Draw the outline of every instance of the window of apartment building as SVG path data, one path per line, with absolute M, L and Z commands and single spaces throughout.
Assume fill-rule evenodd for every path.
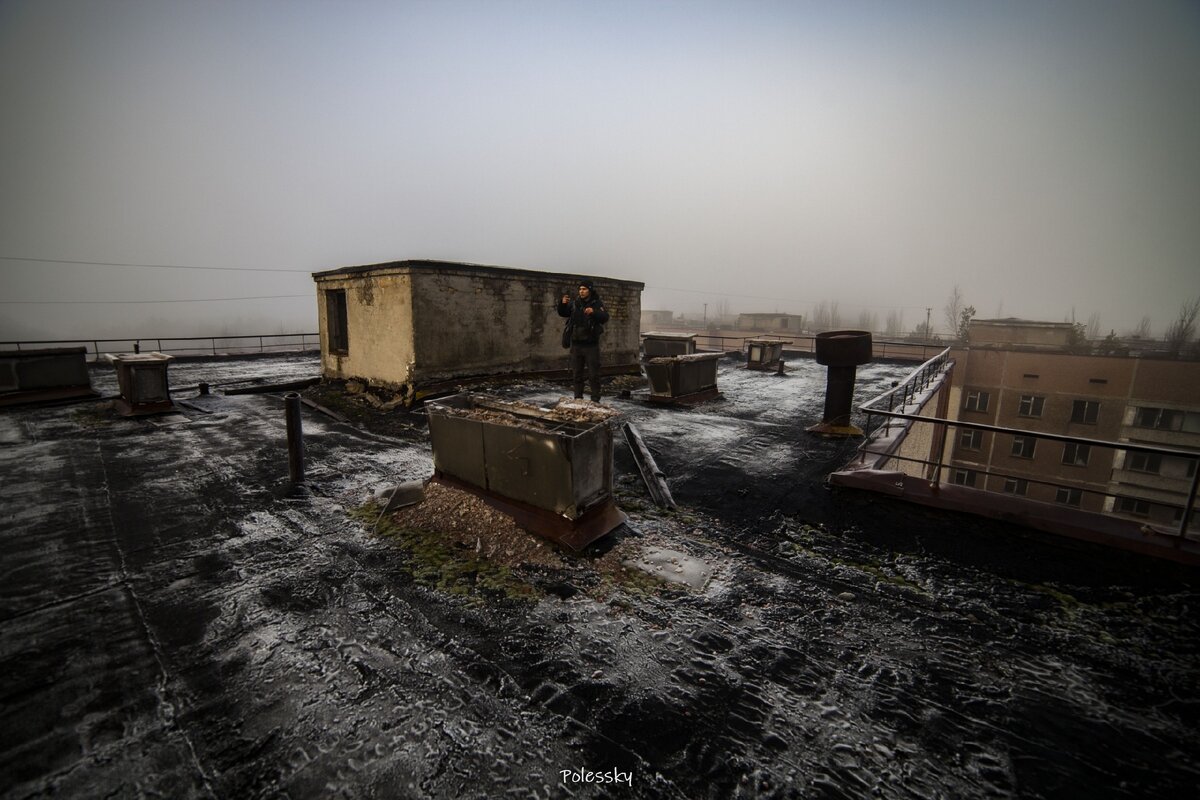
M 1191 412 L 1153 407 L 1138 407 L 1135 412 L 1133 424 L 1136 427 L 1173 431 L 1181 431 L 1191 433 L 1200 433 L 1200 412 Z
M 977 474 L 975 470 L 955 469 L 952 473 L 952 480 L 953 484 L 971 487 L 975 486 Z
M 983 432 L 979 430 L 963 430 L 960 435 L 959 444 L 962 449 L 976 451 L 981 450 L 982 444 Z
M 1090 446 L 1086 444 L 1074 443 L 1065 443 L 1062 459 L 1062 463 L 1066 465 L 1077 466 L 1087 466 L 1090 455 Z
M 1023 496 L 1027 495 L 1028 481 L 1024 479 L 1006 478 L 1003 489 L 1005 493 Z
M 969 390 L 966 394 L 964 409 L 968 411 L 986 412 L 988 409 L 990 397 L 988 392 L 977 390 Z
M 1159 474 L 1162 466 L 1162 456 L 1157 454 L 1151 454 L 1134 452 L 1127 455 L 1126 468 L 1132 471 L 1154 474 Z
M 1071 421 L 1073 423 L 1095 424 L 1098 416 L 1099 405 L 1099 401 L 1081 400 L 1073 401 Z
M 1018 458 L 1033 459 L 1036 443 L 1036 438 L 1025 436 L 1014 436 L 1011 451 L 1011 455 Z
M 1166 430 L 1181 430 L 1185 412 L 1154 407 L 1139 407 L 1136 411 L 1133 425 L 1137 427 Z
M 1045 398 L 1041 396 L 1029 395 L 1022 395 L 1019 404 L 1018 412 L 1019 416 L 1025 417 L 1040 418 L 1043 412 Z
M 1080 506 L 1082 490 L 1075 488 L 1059 487 L 1056 491 L 1055 501 L 1058 503 L 1076 507 Z
M 1150 507 L 1149 502 L 1137 498 L 1125 497 L 1118 497 L 1116 505 L 1116 510 L 1120 513 L 1143 517 L 1149 515 Z
M 345 290 L 325 290 L 327 325 L 329 340 L 329 352 L 337 354 L 348 354 L 348 333 L 346 295 Z
M 1194 508 L 1188 524 L 1188 529 L 1190 530 L 1196 527 L 1200 522 L 1200 510 Z M 1178 507 L 1173 510 L 1173 520 L 1176 525 L 1183 521 L 1184 507 Z

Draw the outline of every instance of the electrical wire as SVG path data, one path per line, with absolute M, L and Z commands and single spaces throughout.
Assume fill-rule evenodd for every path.
M 83 260 L 71 260 L 6 256 L 0 256 L 0 261 L 12 261 L 59 264 L 124 267 L 204 270 L 254 272 L 271 272 L 302 273 L 311 274 L 312 270 L 307 269 L 279 268 L 230 267 L 189 265 L 89 261 Z
M 310 292 L 306 294 L 216 298 L 165 299 L 111 300 L 0 300 L 0 304 L 18 305 L 35 304 L 146 304 L 169 303 L 218 302 L 297 298 L 307 298 L 312 299 L 316 296 Z

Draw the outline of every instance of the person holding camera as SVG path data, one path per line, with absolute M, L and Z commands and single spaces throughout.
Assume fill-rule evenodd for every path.
M 570 361 L 572 366 L 575 398 L 583 398 L 585 367 L 587 372 L 592 402 L 599 402 L 601 397 L 600 384 L 600 365 L 599 342 L 609 316 L 590 279 L 581 279 L 578 289 L 578 296 L 572 300 L 568 292 L 564 292 L 557 306 L 558 314 L 567 319 L 562 338 L 563 347 L 570 349 Z

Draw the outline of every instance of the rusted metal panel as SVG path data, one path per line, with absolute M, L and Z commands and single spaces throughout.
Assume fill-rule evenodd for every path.
M 486 489 L 487 481 L 485 467 L 482 422 L 436 412 L 437 405 L 443 405 L 453 408 L 467 408 L 467 395 L 458 395 L 427 403 L 430 434 L 433 444 L 434 467 L 437 472 L 452 475 L 470 484 Z

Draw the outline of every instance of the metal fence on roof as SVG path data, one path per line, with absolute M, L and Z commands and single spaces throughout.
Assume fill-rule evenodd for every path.
M 103 353 L 151 350 L 173 355 L 212 356 L 263 353 L 309 352 L 320 349 L 319 333 L 293 333 L 289 334 L 258 334 L 186 337 L 135 337 L 100 339 L 41 340 L 33 341 L 0 341 L 0 349 L 30 350 L 49 347 L 80 346 L 87 348 L 87 357 L 93 361 L 99 360 Z
M 1128 499 L 1175 510 L 1180 516 L 1177 534 L 1181 542 L 1185 538 L 1193 516 L 1200 482 L 1200 452 L 1150 444 L 1111 441 L 981 423 L 947 419 L 912 413 L 905 410 L 939 381 L 947 378 L 954 362 L 950 358 L 950 349 L 946 348 L 919 366 L 898 385 L 860 405 L 859 411 L 868 415 L 868 435 L 859 450 L 860 461 L 865 461 L 868 454 L 879 455 L 881 459 L 919 463 L 929 468 L 929 479 L 935 487 L 943 481 L 943 470 L 963 470 L 988 477 L 1000 477 L 1011 480 L 1111 498 L 1116 502 Z M 1015 475 L 981 467 L 968 469 L 943 463 L 949 428 L 976 430 L 1111 450 L 1187 459 L 1191 464 L 1191 482 L 1186 503 L 1175 504 L 1073 484 L 1022 475 Z M 942 431 L 936 459 L 921 459 L 869 450 L 875 440 L 872 435 L 882 427 L 886 431 L 893 419 L 931 423 Z

